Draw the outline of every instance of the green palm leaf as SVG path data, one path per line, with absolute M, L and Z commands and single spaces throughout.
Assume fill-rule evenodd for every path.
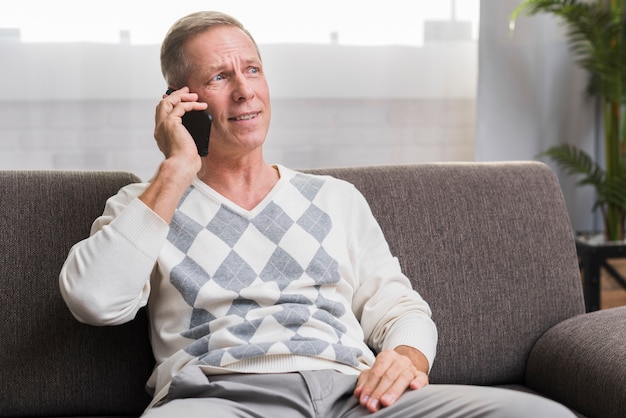
M 537 156 L 546 156 L 550 158 L 562 168 L 563 168 L 568 175 L 577 176 L 583 176 L 578 185 L 592 185 L 598 190 L 602 188 L 605 181 L 605 172 L 586 152 L 570 144 L 563 144 L 549 148 Z
M 626 46 L 624 28 L 623 2 L 615 7 L 606 7 L 598 2 L 585 2 L 578 0 L 524 0 L 514 11 L 511 16 L 511 23 L 513 27 L 520 14 L 533 15 L 544 12 L 552 14 L 561 19 L 566 26 L 570 48 L 577 58 L 577 62 L 590 73 L 589 91 L 603 96 L 611 101 L 622 102 L 626 101 Z
M 610 240 L 623 239 L 626 214 L 626 23 L 626 0 L 525 0 L 511 13 L 511 26 L 513 30 L 517 18 L 522 14 L 533 15 L 544 12 L 556 16 L 566 27 L 569 45 L 579 65 L 589 73 L 588 92 L 602 99 L 604 130 L 605 169 L 593 161 L 589 155 L 572 145 L 558 145 L 538 155 L 550 157 L 569 174 L 580 178 L 578 185 L 590 185 L 595 188 L 597 199 L 593 209 L 601 208 L 605 224 L 605 233 Z
M 612 177 L 607 179 L 604 185 L 603 191 L 598 200 L 602 204 L 611 204 L 626 208 L 626 168 Z

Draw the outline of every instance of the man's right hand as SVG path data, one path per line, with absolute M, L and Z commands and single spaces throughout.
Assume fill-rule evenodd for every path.
M 194 172 L 200 171 L 200 162 L 197 153 L 197 149 L 190 134 L 182 123 L 182 118 L 186 112 L 197 110 L 206 110 L 207 103 L 197 102 L 198 97 L 196 93 L 190 93 L 188 87 L 183 87 L 182 89 L 174 91 L 170 95 L 164 94 L 156 109 L 154 136 L 157 142 L 159 148 L 164 155 L 166 159 L 182 155 L 194 161 L 194 165 L 199 169 Z
M 200 170 L 202 163 L 193 139 L 182 123 L 182 117 L 186 112 L 194 110 L 206 110 L 206 103 L 197 102 L 198 96 L 194 93 L 189 93 L 189 88 L 185 87 L 169 95 L 165 95 L 156 108 L 154 136 L 159 148 L 165 157 L 149 187 L 139 198 L 169 224 L 180 199 Z

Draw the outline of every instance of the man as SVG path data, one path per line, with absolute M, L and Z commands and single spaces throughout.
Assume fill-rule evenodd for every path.
M 513 410 L 533 405 L 520 416 L 541 416 L 540 410 L 555 416 L 570 416 L 563 407 L 542 399 L 503 390 L 428 385 L 428 373 L 434 359 L 437 335 L 428 304 L 414 291 L 390 252 L 382 233 L 362 195 L 351 185 L 331 177 L 307 175 L 264 162 L 262 147 L 270 124 L 271 111 L 268 88 L 258 48 L 251 35 L 232 17 L 216 12 L 198 12 L 178 20 L 166 35 L 161 52 L 162 71 L 172 93 L 163 97 L 156 110 L 155 139 L 165 158 L 151 182 L 127 186 L 108 201 L 103 215 L 94 222 L 91 236 L 73 247 L 59 277 L 62 294 L 73 314 L 83 322 L 104 325 L 120 324 L 132 320 L 139 309 L 148 304 L 152 344 L 157 364 L 148 384 L 155 394 L 145 417 L 318 416 L 322 417 L 393 416 L 470 416 L 470 412 L 501 414 L 503 406 Z M 181 122 L 184 114 L 194 110 L 207 111 L 213 118 L 208 155 L 200 158 L 193 140 Z

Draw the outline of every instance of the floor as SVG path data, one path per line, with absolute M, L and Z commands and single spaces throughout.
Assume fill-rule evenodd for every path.
M 601 296 L 601 309 L 605 309 L 618 306 L 622 306 L 626 305 L 626 290 L 616 290 L 614 291 L 602 291 Z
M 613 307 L 626 305 L 626 289 L 622 288 L 611 276 L 604 271 L 602 271 L 601 280 L 601 288 L 600 303 L 601 309 L 605 309 Z M 622 259 L 614 259 L 609 261 L 612 265 L 622 276 L 626 278 L 626 260 Z

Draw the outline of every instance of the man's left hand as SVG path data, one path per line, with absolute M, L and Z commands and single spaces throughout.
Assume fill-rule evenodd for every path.
M 407 389 L 416 390 L 428 385 L 428 362 L 421 352 L 411 347 L 405 346 L 400 346 L 392 350 L 386 350 L 379 353 L 372 368 L 362 372 L 358 379 L 354 394 L 359 400 L 361 405 L 365 407 L 371 412 L 376 412 L 382 407 L 392 405 Z

